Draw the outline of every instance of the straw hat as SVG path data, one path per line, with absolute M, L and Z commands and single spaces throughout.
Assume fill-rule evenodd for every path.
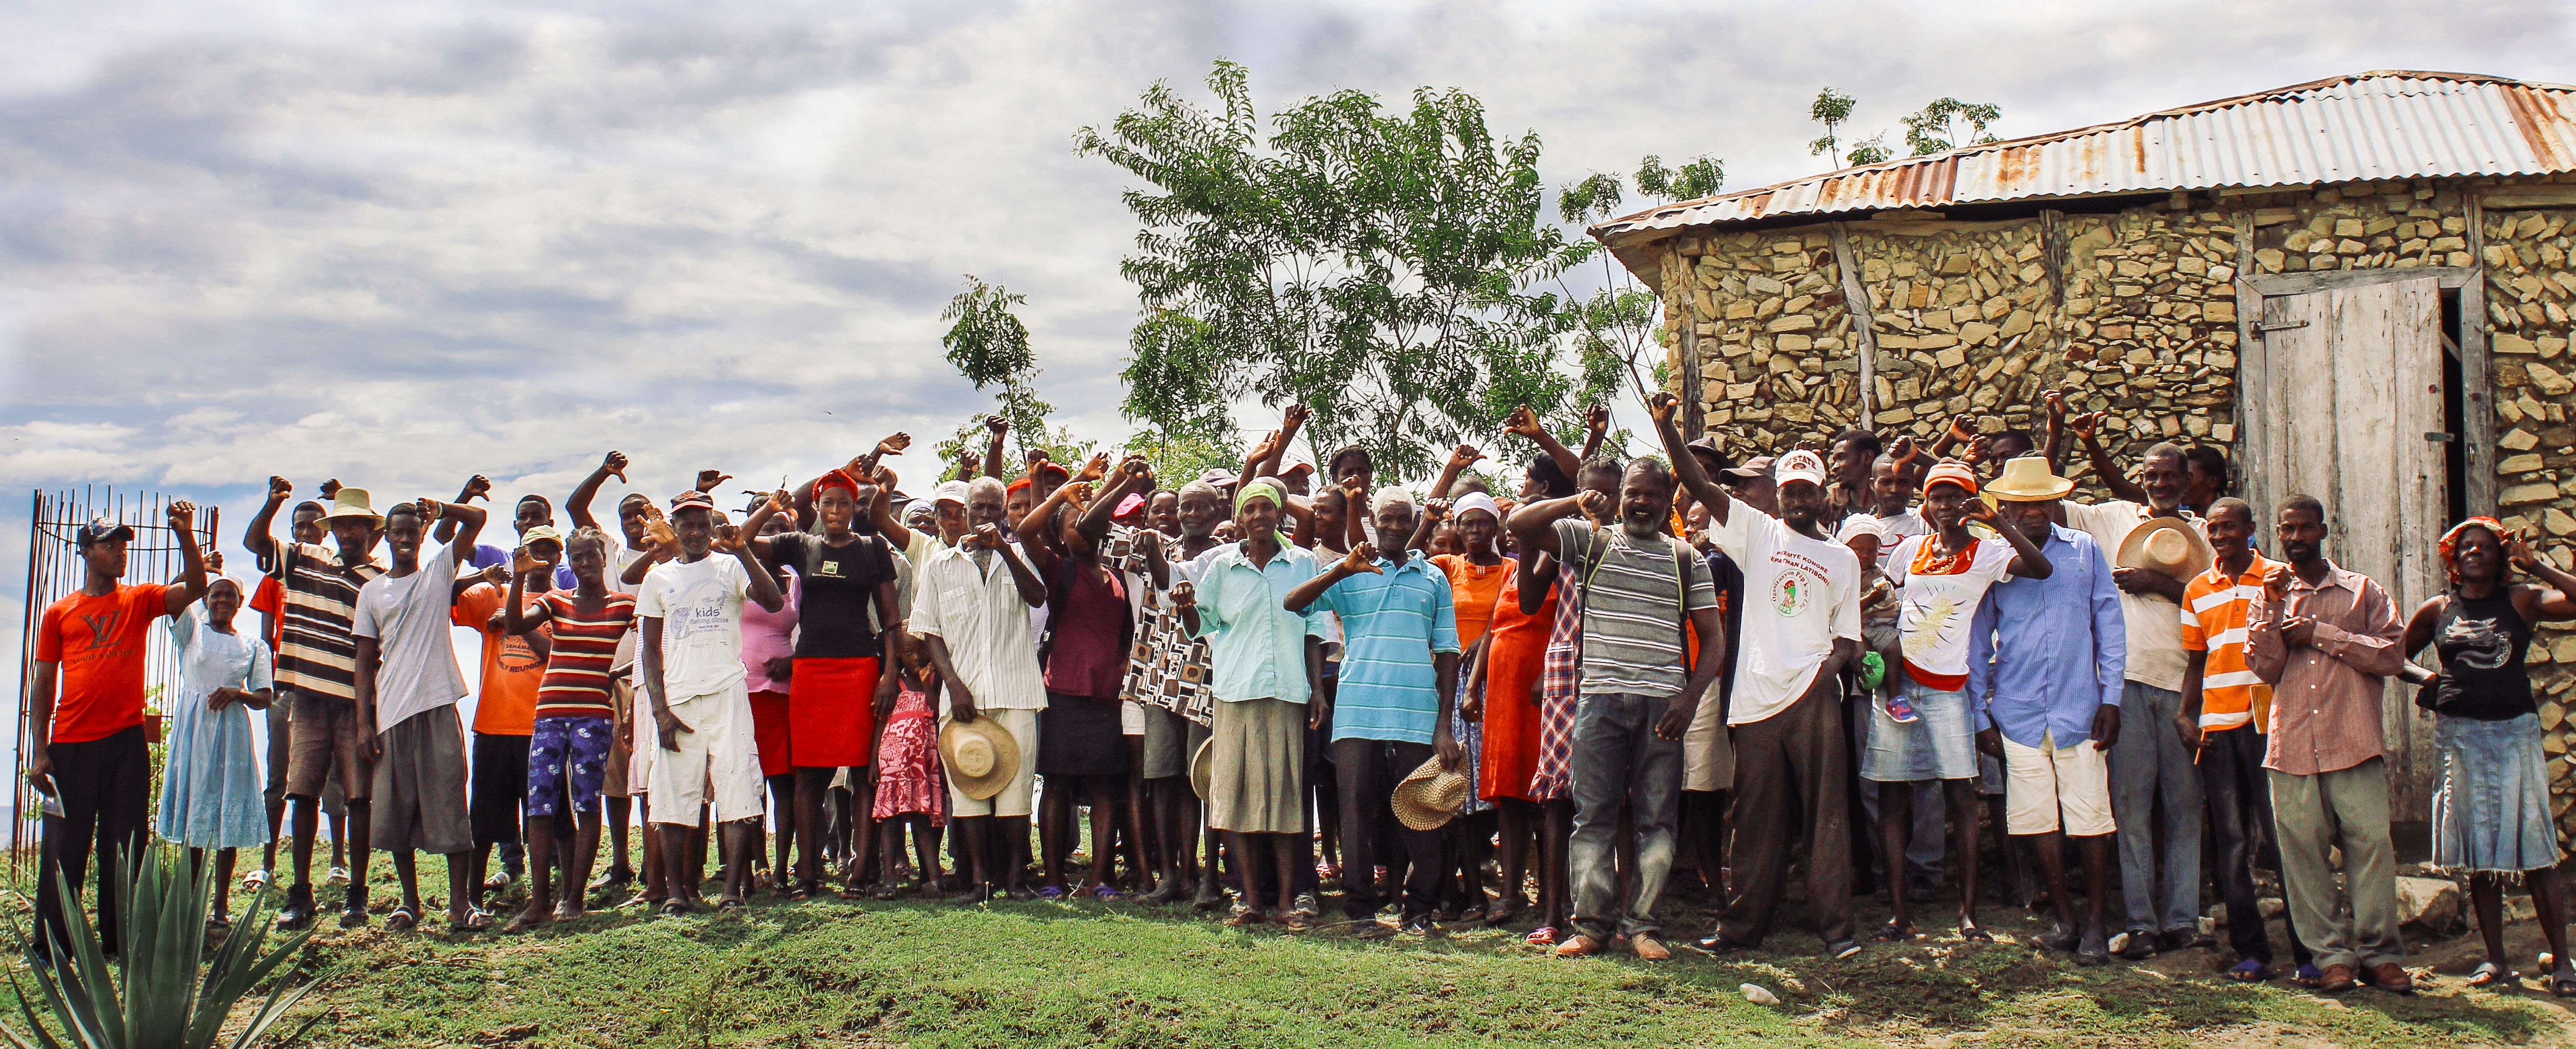
M 971 799 L 982 800 L 998 794 L 1013 778 L 1020 764 L 1020 746 L 1010 731 L 991 716 L 981 716 L 970 722 L 951 721 L 940 729 L 938 741 L 943 767 L 957 789 Z
M 325 521 L 334 521 L 346 518 L 364 519 L 379 527 L 383 525 L 383 518 L 371 508 L 369 491 L 361 488 L 340 487 L 332 497 L 332 504 L 325 516 Z
M 1212 790 L 1213 760 L 1212 738 L 1203 741 L 1195 751 L 1190 762 L 1189 777 L 1194 793 L 1203 800 L 1209 797 Z
M 2114 561 L 2116 567 L 2149 569 L 2178 580 L 2186 581 L 2209 570 L 2215 559 L 2214 549 L 2200 531 L 2189 522 L 2175 517 L 2157 517 L 2141 522 L 2122 539 Z
M 1467 799 L 1469 780 L 1463 771 L 1445 770 L 1436 755 L 1406 776 L 1394 789 L 1391 801 L 1394 814 L 1406 827 L 1419 831 L 1434 830 L 1448 823 Z
M 2054 475 L 2043 455 L 2027 455 L 2008 459 L 2000 476 L 1984 486 L 1984 493 L 1992 499 L 2010 502 L 2031 502 L 2062 498 L 2074 489 L 2074 481 Z

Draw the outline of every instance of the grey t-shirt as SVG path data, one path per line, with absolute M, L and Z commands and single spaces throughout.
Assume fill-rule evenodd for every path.
M 456 659 L 450 633 L 456 567 L 453 546 L 442 544 L 411 574 L 397 579 L 388 573 L 369 582 L 359 592 L 352 627 L 354 637 L 376 639 L 381 660 L 375 685 L 376 726 L 380 734 L 415 715 L 459 701 L 467 691 Z
M 1554 523 L 1564 562 L 1574 567 L 1584 582 L 1580 692 L 1590 694 L 1675 695 L 1688 678 L 1682 639 L 1681 574 L 1687 573 L 1687 609 L 1714 609 L 1719 606 L 1708 568 L 1698 555 L 1677 556 L 1676 543 L 1662 534 L 1643 542 L 1632 540 L 1621 527 L 1597 529 L 1585 521 L 1568 518 Z M 1596 564 L 1591 557 L 1598 535 L 1601 554 Z

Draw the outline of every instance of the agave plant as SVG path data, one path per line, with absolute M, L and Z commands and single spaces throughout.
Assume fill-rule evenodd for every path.
M 289 961 L 308 934 L 299 931 L 265 954 L 255 953 L 268 940 L 273 917 L 267 913 L 265 893 L 251 903 L 208 962 L 204 945 L 212 893 L 223 889 L 188 859 L 186 849 L 156 843 L 143 851 L 121 891 L 120 963 L 112 967 L 89 919 L 75 901 L 65 907 L 70 943 L 49 942 L 51 959 L 31 967 L 42 998 L 32 995 L 13 970 L 9 976 L 27 1029 L 0 1023 L 0 1033 L 17 1049 L 213 1049 L 235 1004 Z M 227 1046 L 244 1049 L 259 1041 L 313 986 L 310 982 L 290 989 L 282 979 Z M 318 1013 L 276 1044 L 298 1042 L 321 1017 Z M 40 1002 L 52 1020 L 51 1030 L 39 1010 Z M 65 901 L 79 899 L 65 888 Z M 39 923 L 37 935 L 51 937 Z

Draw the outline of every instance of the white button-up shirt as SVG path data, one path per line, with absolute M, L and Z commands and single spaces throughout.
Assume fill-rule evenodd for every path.
M 1043 681 L 1030 631 L 1030 606 L 1022 599 L 1010 568 L 995 551 L 987 568 L 979 568 L 971 552 L 961 546 L 936 550 L 922 566 L 907 627 L 914 635 L 941 638 L 948 649 L 952 666 L 979 710 L 1012 709 L 1043 710 L 1047 704 Z

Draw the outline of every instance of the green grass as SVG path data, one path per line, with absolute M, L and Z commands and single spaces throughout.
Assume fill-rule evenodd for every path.
M 661 919 L 614 911 L 518 937 L 449 935 L 435 915 L 419 933 L 383 932 L 380 913 L 394 898 L 388 865 L 378 857 L 375 925 L 345 933 L 325 919 L 301 959 L 301 972 L 324 981 L 305 1007 L 331 1013 L 314 1031 L 323 1046 L 848 1046 L 1129 1046 L 1856 1045 L 1914 1044 L 2163 1046 L 2223 1044 L 2389 1046 L 2564 1043 L 2567 1013 L 2542 997 L 2463 991 L 2455 977 L 2412 999 L 2362 991 L 2332 1002 L 2280 985 L 2241 988 L 2192 967 L 2200 953 L 2087 971 L 2018 943 L 1970 946 L 1948 939 L 1871 951 L 1853 962 L 1823 962 L 1812 935 L 1781 933 L 1764 953 L 1722 963 L 1691 952 L 1660 966 L 1620 956 L 1561 962 L 1520 944 L 1518 933 L 1478 928 L 1435 939 L 1364 943 L 1330 934 L 1230 929 L 1194 912 L 1119 904 L 1005 903 L 963 910 L 936 903 L 760 902 L 746 917 Z M 2010 941 L 2040 930 L 2017 915 L 1989 911 L 1986 924 Z M 1756 1007 L 1737 990 L 1746 981 L 1773 989 L 1785 1003 Z M 1706 920 L 1693 911 L 1674 927 L 1696 930 Z M 426 862 L 424 880 L 444 886 L 437 863 Z

